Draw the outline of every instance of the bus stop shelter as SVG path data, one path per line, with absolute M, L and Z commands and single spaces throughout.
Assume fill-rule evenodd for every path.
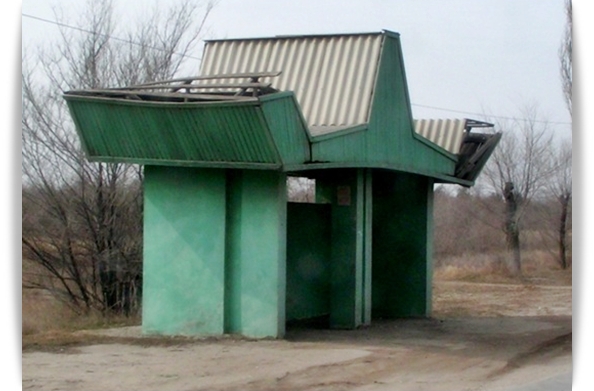
M 129 163 L 144 165 L 143 333 L 170 335 L 219 335 L 229 333 L 255 337 L 283 337 L 287 321 L 314 318 L 326 318 L 329 327 L 350 329 L 370 323 L 374 317 L 388 318 L 429 316 L 431 312 L 432 235 L 433 188 L 435 183 L 451 183 L 471 187 L 499 140 L 500 134 L 475 132 L 493 125 L 470 119 L 413 121 L 399 34 L 383 31 L 374 33 L 215 40 L 206 42 L 199 76 L 110 89 L 71 91 L 64 94 L 88 159 L 92 161 Z M 315 203 L 287 203 L 287 179 L 290 175 L 315 179 Z

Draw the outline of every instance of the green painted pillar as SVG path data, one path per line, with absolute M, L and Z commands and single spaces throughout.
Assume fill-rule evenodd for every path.
M 433 215 L 433 183 L 430 178 L 415 175 L 376 170 L 373 175 L 373 231 L 372 304 L 374 317 L 394 318 L 403 317 L 429 316 L 431 312 L 432 249 Z
M 241 334 L 252 337 L 283 337 L 285 329 L 286 259 L 286 220 L 287 210 L 286 187 L 286 174 L 270 171 L 229 171 L 227 183 L 227 214 L 225 270 L 225 332 Z
M 363 306 L 361 315 L 362 317 L 361 322 L 364 326 L 371 324 L 372 316 L 372 258 L 373 254 L 372 247 L 373 217 L 373 174 L 373 170 L 369 169 L 364 169 L 364 215 L 363 222 L 363 259 L 362 282 Z
M 371 312 L 370 304 L 371 300 L 370 276 L 371 254 L 371 208 L 369 196 L 371 187 L 370 176 L 365 169 L 352 169 L 350 170 L 334 170 L 321 174 L 316 183 L 317 195 L 318 202 L 330 202 L 331 206 L 330 304 L 330 327 L 337 328 L 351 329 L 370 322 Z
M 178 335 L 219 335 L 225 333 L 236 333 L 252 337 L 283 337 L 285 328 L 286 231 L 286 177 L 282 173 L 266 171 L 238 171 L 173 167 L 145 166 L 145 180 L 143 302 L 143 332 L 149 334 Z
M 144 333 L 170 335 L 197 335 L 222 334 L 224 318 L 223 306 L 224 290 L 225 210 L 225 172 L 221 170 L 146 166 L 144 170 L 144 246 L 142 327 Z

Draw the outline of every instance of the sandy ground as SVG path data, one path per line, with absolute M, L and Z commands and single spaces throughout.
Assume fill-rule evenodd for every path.
M 162 342 L 140 337 L 139 327 L 106 330 L 101 333 L 112 337 L 106 343 L 58 349 L 53 352 L 23 352 L 23 389 L 30 390 L 365 390 L 374 391 L 385 390 L 416 391 L 475 390 L 488 391 L 507 390 L 537 381 L 571 374 L 572 329 L 571 308 L 571 287 L 558 286 L 484 284 L 454 282 L 436 282 L 434 288 L 434 317 L 430 319 L 414 319 L 391 321 L 375 321 L 371 327 L 348 331 L 295 328 L 288 330 L 286 339 L 253 341 L 230 337 L 215 339 L 179 339 Z

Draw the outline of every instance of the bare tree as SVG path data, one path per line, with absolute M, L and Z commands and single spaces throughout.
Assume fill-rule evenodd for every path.
M 571 214 L 572 192 L 572 147 L 571 143 L 567 142 L 560 146 L 554 157 L 554 164 L 555 170 L 548 186 L 549 190 L 559 206 L 557 229 L 558 257 L 560 266 L 565 269 L 571 264 L 570 260 Z
M 505 201 L 505 211 L 503 215 L 503 228 L 510 253 L 509 267 L 511 272 L 519 275 L 522 271 L 520 234 L 522 229 L 522 220 L 527 207 L 531 201 L 546 185 L 552 170 L 550 156 L 550 149 L 552 138 L 546 122 L 538 120 L 537 111 L 532 107 L 526 107 L 523 111 L 523 119 L 497 125 L 504 132 L 503 137 L 485 169 L 485 175 L 491 186 Z
M 571 215 L 572 183 L 572 147 L 571 143 L 563 144 L 555 157 L 556 167 L 556 172 L 550 187 L 551 193 L 558 202 L 560 206 L 560 214 L 558 227 L 559 261 L 563 270 L 569 266 L 568 255 L 568 221 L 570 221 Z M 565 0 L 565 5 L 566 23 L 563 38 L 559 49 L 560 69 L 563 93 L 569 113 L 572 115 L 572 0 Z
M 564 34 L 561 45 L 559 49 L 560 69 L 563 93 L 570 115 L 572 114 L 572 0 L 565 0 L 565 4 L 566 22 Z
M 485 254 L 489 253 L 496 254 L 500 252 L 505 244 L 500 236 L 500 226 L 493 223 L 493 219 L 500 217 L 497 213 L 501 208 L 503 202 L 500 197 L 493 194 L 481 194 L 473 189 L 459 188 L 454 191 L 445 191 L 440 187 L 436 187 L 435 191 L 434 218 L 434 249 L 436 264 L 439 265 L 444 260 L 451 257 L 459 257 L 465 254 Z
M 78 22 L 77 29 L 68 28 L 63 14 L 56 12 L 56 17 L 61 23 L 61 40 L 48 48 L 41 49 L 36 57 L 23 56 L 22 93 L 23 257 L 37 265 L 25 277 L 27 287 L 47 290 L 79 310 L 99 309 L 104 312 L 128 313 L 138 308 L 141 286 L 142 254 L 142 170 L 137 166 L 122 164 L 88 162 L 80 145 L 62 96 L 65 90 L 111 87 L 172 78 L 197 44 L 205 21 L 213 5 L 189 0 L 183 1 L 165 11 L 155 8 L 152 17 L 140 21 L 120 39 L 116 28 L 114 6 L 110 0 L 87 1 L 86 12 Z

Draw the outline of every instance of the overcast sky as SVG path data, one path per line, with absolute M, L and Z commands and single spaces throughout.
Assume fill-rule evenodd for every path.
M 208 19 L 209 32 L 207 38 L 267 37 L 276 35 L 333 33 L 376 32 L 385 29 L 400 33 L 414 117 L 419 118 L 445 118 L 468 117 L 480 119 L 483 114 L 498 120 L 502 117 L 522 117 L 522 108 L 528 105 L 536 105 L 541 115 L 539 119 L 548 121 L 559 134 L 570 137 L 571 121 L 561 91 L 557 53 L 562 37 L 565 21 L 563 0 L 390 0 L 310 0 L 290 1 L 268 0 L 220 0 Z M 64 0 L 24 0 L 22 6 L 23 14 L 51 20 L 55 19 L 51 6 L 62 7 L 72 15 L 72 24 L 76 24 L 76 12 L 84 7 L 84 1 Z M 55 38 L 58 28 L 54 25 L 24 16 L 22 20 L 23 47 L 35 46 Z M 129 22 L 144 7 L 157 1 L 163 6 L 176 0 L 127 1 L 113 0 L 119 15 Z M 197 74 L 199 61 L 189 59 L 187 73 Z M 192 55 L 201 56 L 200 52 Z

